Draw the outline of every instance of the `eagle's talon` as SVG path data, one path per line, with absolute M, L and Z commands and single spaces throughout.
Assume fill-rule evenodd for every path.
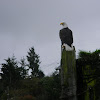
M 66 46 L 62 45 L 62 49 L 65 49 L 65 47 Z

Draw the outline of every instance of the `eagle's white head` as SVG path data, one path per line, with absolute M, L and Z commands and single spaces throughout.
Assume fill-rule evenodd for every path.
M 69 26 L 64 22 L 60 23 L 60 26 L 61 24 L 63 28 L 67 28 Z

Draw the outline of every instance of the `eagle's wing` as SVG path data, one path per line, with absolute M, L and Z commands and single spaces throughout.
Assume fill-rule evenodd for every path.
M 63 45 L 63 43 L 64 43 L 69 45 L 70 47 L 73 42 L 73 37 L 72 32 L 69 28 L 65 28 L 65 29 L 60 30 L 59 35 Z
M 60 31 L 59 34 L 60 40 L 61 38 L 62 44 L 63 44 L 66 37 L 65 31 L 64 33 L 61 29 Z
M 70 31 L 70 35 L 71 39 L 70 37 L 71 41 L 71 45 L 73 42 L 73 35 L 71 29 Z

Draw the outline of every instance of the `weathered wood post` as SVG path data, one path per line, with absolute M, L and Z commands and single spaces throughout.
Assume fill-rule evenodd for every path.
M 69 51 L 64 50 L 66 49 L 62 49 L 61 52 L 61 83 L 62 89 L 61 96 L 61 100 L 77 100 L 76 93 L 76 71 L 75 56 L 75 50 Z

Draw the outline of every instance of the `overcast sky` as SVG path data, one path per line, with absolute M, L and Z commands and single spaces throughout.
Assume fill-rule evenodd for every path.
M 22 56 L 26 57 L 28 50 L 33 46 L 35 47 L 36 53 L 40 55 L 41 67 L 43 71 L 44 71 L 46 75 L 53 71 L 55 67 L 59 66 L 60 58 L 60 47 L 61 43 L 59 37 L 59 31 L 62 27 L 60 25 L 61 22 L 66 22 L 71 30 L 73 31 L 74 43 L 77 52 L 77 54 L 79 50 L 93 51 L 100 48 L 100 1 L 98 0 L 0 0 L 0 64 L 6 59 L 14 54 L 17 59 L 20 60 Z

